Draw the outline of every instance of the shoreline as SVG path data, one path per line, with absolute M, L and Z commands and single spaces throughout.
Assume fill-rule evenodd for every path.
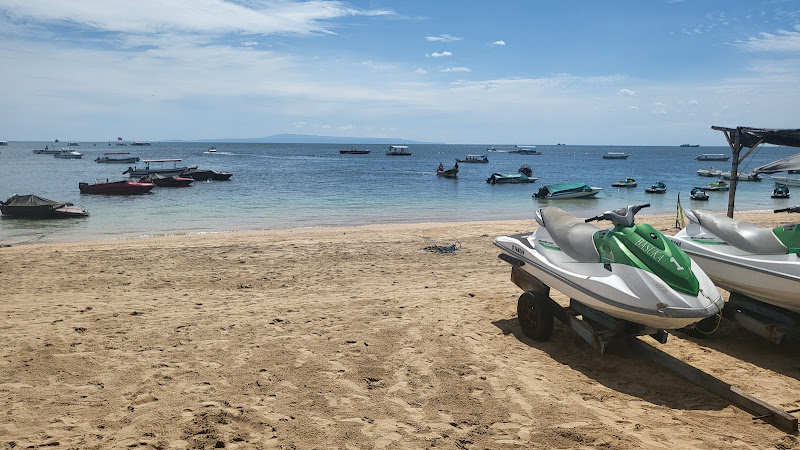
M 305 228 L 13 246 L 0 249 L 0 284 L 4 289 L 0 325 L 5 340 L 0 361 L 0 410 L 6 411 L 0 442 L 12 447 L 47 446 L 94 449 L 115 447 L 182 448 L 370 447 L 375 448 L 503 448 L 507 447 L 718 448 L 798 447 L 797 438 L 782 432 L 691 383 L 623 351 L 601 356 L 559 322 L 550 341 L 536 343 L 523 335 L 516 318 L 516 299 L 522 292 L 509 280 L 510 270 L 491 241 L 498 235 L 532 231 L 533 219 L 529 220 Z M 676 333 L 658 348 L 764 400 L 788 410 L 800 406 L 800 348 L 775 345 L 725 321 L 716 336 L 702 340 Z M 659 230 L 674 230 L 674 216 L 640 216 Z M 749 213 L 745 219 L 765 225 L 785 215 Z M 459 250 L 446 254 L 424 251 L 425 246 L 458 244 Z

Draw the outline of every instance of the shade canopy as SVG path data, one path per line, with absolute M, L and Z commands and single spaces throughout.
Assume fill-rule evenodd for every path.
M 748 147 L 752 147 L 762 142 L 775 145 L 795 147 L 800 147 L 800 129 L 769 129 L 746 127 L 738 127 L 734 130 L 740 131 L 740 141 L 743 146 Z

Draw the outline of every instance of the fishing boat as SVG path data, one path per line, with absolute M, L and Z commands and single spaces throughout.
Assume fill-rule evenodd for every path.
M 772 198 L 789 198 L 790 196 L 790 191 L 788 187 L 789 186 L 781 185 L 777 185 L 773 191 L 771 195 Z
M 462 163 L 488 163 L 489 161 L 486 155 L 468 155 L 463 159 L 457 159 L 457 162 Z
M 710 191 L 726 191 L 730 190 L 730 186 L 726 181 L 722 180 L 717 180 L 719 181 L 709 183 L 708 185 L 704 187 L 705 190 Z
M 694 187 L 690 192 L 690 196 L 691 200 L 706 201 L 710 198 L 702 187 Z
M 79 146 L 79 143 L 75 142 L 69 142 L 67 145 L 68 147 Z
M 651 187 L 645 189 L 646 194 L 647 193 L 651 193 L 662 194 L 666 192 L 667 188 L 664 182 L 663 181 L 659 181 L 651 186 Z
M 195 181 L 193 178 L 181 176 L 163 176 L 159 174 L 153 174 L 143 177 L 138 181 L 145 183 L 152 183 L 158 187 L 188 187 Z
M 724 154 L 720 154 L 714 153 L 716 154 L 701 154 L 695 158 L 700 161 L 728 161 L 730 158 L 730 156 Z
M 61 152 L 61 150 L 53 148 L 48 148 L 50 147 L 46 145 L 44 149 L 41 149 L 33 150 L 34 155 L 35 154 L 48 154 L 53 155 L 57 154 Z
M 4 215 L 14 216 L 24 218 L 40 219 L 84 217 L 89 216 L 88 211 L 69 202 L 54 201 L 30 194 L 32 195 L 14 195 L 10 197 L 4 202 L 0 202 L 0 211 Z
M 54 158 L 65 159 L 78 159 L 82 158 L 83 154 L 74 150 L 70 148 L 62 148 L 58 153 L 54 154 Z
M 145 182 L 128 180 L 116 181 L 110 181 L 106 180 L 105 182 L 96 182 L 92 184 L 84 182 L 79 182 L 79 189 L 82 194 L 103 195 L 137 195 L 149 193 L 156 185 L 151 182 Z
M 612 184 L 613 187 L 636 187 L 637 183 L 635 179 L 630 177 L 627 177 L 623 180 L 619 180 L 613 183 Z
M 150 142 L 138 141 L 135 141 L 131 142 L 132 147 L 133 146 L 147 146 L 151 145 Z
M 564 183 L 560 184 L 551 184 L 542 186 L 533 196 L 534 198 L 543 199 L 559 199 L 595 197 L 603 188 L 598 187 L 592 187 L 584 183 L 571 183 L 569 184 Z
M 526 155 L 539 155 L 543 154 L 540 151 L 536 150 L 536 146 L 515 146 L 516 149 L 508 152 L 509 153 L 521 154 Z
M 457 162 L 452 168 L 445 170 L 443 165 L 441 162 L 436 171 L 437 176 L 447 178 L 455 178 L 459 170 Z
M 339 153 L 342 154 L 347 154 L 360 155 L 369 154 L 371 150 L 359 150 L 353 147 L 350 148 L 352 149 L 344 150 L 340 150 Z
M 177 166 L 177 163 L 181 161 L 181 159 L 154 159 L 150 160 L 142 160 L 144 167 L 130 167 L 122 174 L 127 174 L 132 177 L 140 177 L 156 173 L 166 176 L 175 175 L 179 175 L 189 168 L 185 166 Z M 171 167 L 164 167 L 169 165 L 169 163 L 173 163 Z
M 388 150 L 386 154 L 388 156 L 409 156 L 412 154 L 409 150 L 409 147 L 407 146 L 390 145 Z
M 130 154 L 127 152 L 109 152 L 93 160 L 98 163 L 110 163 L 133 164 L 140 162 L 138 157 L 123 156 Z
M 486 182 L 493 185 L 496 184 L 506 184 L 527 183 L 531 183 L 536 182 L 538 178 L 526 175 L 523 173 L 520 172 L 512 174 L 494 173 L 488 178 L 487 178 Z
M 626 153 L 622 152 L 607 152 L 601 157 L 604 159 L 626 159 L 630 156 Z

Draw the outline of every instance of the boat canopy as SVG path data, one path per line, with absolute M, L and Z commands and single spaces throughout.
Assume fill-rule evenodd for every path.
M 38 206 L 47 206 L 60 207 L 66 205 L 71 205 L 71 203 L 67 202 L 54 201 L 34 195 L 15 195 L 7 200 L 6 206 L 22 207 L 25 206 L 29 207 Z
M 560 184 L 550 184 L 543 186 L 551 193 L 561 192 L 563 191 L 582 190 L 587 189 L 591 190 L 591 187 L 584 183 L 562 183 Z
M 394 145 L 390 145 L 390 149 L 406 149 L 410 148 L 408 146 Z
M 181 159 L 153 159 L 149 160 L 143 160 L 141 161 L 145 163 L 158 162 L 178 162 L 183 160 Z

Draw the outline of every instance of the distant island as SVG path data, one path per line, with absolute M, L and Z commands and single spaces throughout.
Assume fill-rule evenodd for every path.
M 387 145 L 396 144 L 445 144 L 442 142 L 426 142 L 395 138 L 346 137 L 326 136 L 294 134 L 277 134 L 271 136 L 255 138 L 235 138 L 213 139 L 183 140 L 171 140 L 162 142 L 206 142 L 229 143 L 281 143 L 285 144 L 289 143 L 312 144 L 316 143 L 323 144 L 383 144 Z

